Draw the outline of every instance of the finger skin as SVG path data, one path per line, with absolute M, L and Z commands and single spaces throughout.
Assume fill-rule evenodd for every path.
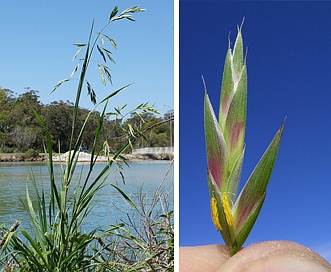
M 188 247 L 180 247 L 179 254 L 179 272 L 238 272 L 294 272 L 298 271 L 303 272 L 331 272 L 331 265 L 319 255 L 313 251 L 303 246 L 293 242 L 287 241 L 268 241 L 251 245 L 243 249 L 232 257 L 229 256 L 229 251 L 227 247 L 222 245 L 212 245 Z
M 226 260 L 230 258 L 228 247 L 221 245 L 209 245 L 205 246 L 180 247 L 179 254 L 179 272 L 207 272 L 211 271 L 215 272 L 218 268 L 222 266 Z
M 303 246 L 293 242 L 285 241 L 270 241 L 266 242 L 263 242 L 251 245 L 245 248 L 226 261 L 217 272 L 261 272 L 265 271 L 272 272 L 276 271 L 285 272 L 290 271 L 294 272 L 298 271 L 302 272 L 315 271 L 313 272 L 331 271 L 331 265 L 319 255 L 313 251 Z

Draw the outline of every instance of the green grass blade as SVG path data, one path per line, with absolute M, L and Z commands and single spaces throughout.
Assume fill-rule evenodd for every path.
M 128 194 L 124 194 L 126 193 L 119 188 L 119 187 L 112 184 L 110 185 L 115 188 L 123 197 L 136 211 L 138 211 L 137 207 L 135 205 L 129 197 L 129 196 L 126 195 Z
M 46 138 L 46 149 L 48 154 L 47 159 L 48 163 L 47 163 L 49 171 L 49 175 L 51 187 L 51 196 L 50 215 L 49 214 L 50 218 L 53 210 L 54 213 L 55 208 L 54 203 L 55 201 L 58 207 L 59 205 L 59 198 L 58 191 L 57 187 L 55 183 L 54 171 L 53 162 L 53 157 L 52 142 L 50 133 L 47 127 L 42 119 L 38 113 L 33 109 L 32 110 L 35 116 L 44 129 Z
M 237 219 L 237 227 L 240 231 L 244 227 L 247 219 L 250 215 L 256 205 L 266 193 L 266 189 L 274 166 L 280 143 L 284 126 L 284 122 L 281 127 L 278 131 L 257 165 L 246 183 L 237 200 L 235 210 L 235 215 Z

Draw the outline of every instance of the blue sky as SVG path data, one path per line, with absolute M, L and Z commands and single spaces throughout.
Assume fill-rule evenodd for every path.
M 325 1 L 288 2 L 248 1 L 181 1 L 180 6 L 180 92 L 179 96 L 180 114 L 180 167 L 179 171 L 180 187 L 180 245 L 194 245 L 223 243 L 221 236 L 215 229 L 210 218 L 209 199 L 206 176 L 206 165 L 203 124 L 203 87 L 201 76 L 204 76 L 213 106 L 218 113 L 221 79 L 228 42 L 229 31 L 233 46 L 237 31 L 237 27 L 245 16 L 243 31 L 244 47 L 248 49 L 247 61 L 248 77 L 248 105 L 246 139 L 246 149 L 241 185 L 243 185 L 286 116 L 287 120 L 276 164 L 268 187 L 266 200 L 259 217 L 245 245 L 259 241 L 279 239 L 292 240 L 316 250 L 331 262 L 331 218 L 330 214 L 331 200 L 331 161 L 330 157 L 331 147 L 331 90 L 330 86 L 331 68 L 331 2 Z
M 110 14 L 114 6 L 119 5 L 120 11 L 135 5 L 146 9 L 146 13 L 134 14 L 136 22 L 120 21 L 115 22 L 104 32 L 116 41 L 118 49 L 113 51 L 113 58 L 117 61 L 115 65 L 109 64 L 112 71 L 113 86 L 109 85 L 105 89 L 101 83 L 97 68 L 93 67 L 87 77 L 96 90 L 99 100 L 118 88 L 130 83 L 136 83 L 113 100 L 112 107 L 121 106 L 126 103 L 130 109 L 143 102 L 156 103 L 156 107 L 163 113 L 173 108 L 173 88 L 174 84 L 173 73 L 173 34 L 174 30 L 173 15 L 173 2 L 168 0 L 148 1 L 131 1 L 127 0 L 115 1 L 90 1 L 86 0 L 62 1 L 19 1 L 6 1 L 1 4 L 1 18 L 0 33 L 1 37 L 0 64 L 0 87 L 10 89 L 19 94 L 26 91 L 26 87 L 39 91 L 40 99 L 44 104 L 57 100 L 67 100 L 74 101 L 77 81 L 64 85 L 50 96 L 51 89 L 62 79 L 69 77 L 77 62 L 71 62 L 77 49 L 73 43 L 86 43 L 93 18 L 95 22 L 95 32 L 100 30 L 107 22 Z M 92 107 L 84 93 L 81 106 L 88 108 Z

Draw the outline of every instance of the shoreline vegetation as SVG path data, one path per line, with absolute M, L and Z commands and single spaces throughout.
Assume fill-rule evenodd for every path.
M 42 153 L 37 154 L 32 156 L 28 154 L 24 153 L 0 153 L 0 162 L 46 162 L 46 155 L 48 154 Z M 153 155 L 131 154 L 123 154 L 122 157 L 127 161 L 139 161 L 162 160 L 172 160 L 174 155 L 165 154 Z M 60 162 L 60 161 L 64 162 L 67 160 L 69 152 L 53 155 L 53 161 L 56 162 Z M 79 152 L 78 162 L 86 162 L 90 161 L 91 157 L 90 153 Z M 98 156 L 97 162 L 106 162 L 113 157 L 102 156 Z M 118 159 L 119 162 L 122 159 Z

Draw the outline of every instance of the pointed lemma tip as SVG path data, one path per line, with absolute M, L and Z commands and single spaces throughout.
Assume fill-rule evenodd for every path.
M 283 128 L 285 124 L 287 119 L 287 115 L 285 115 L 282 125 Z
M 231 47 L 231 41 L 230 36 L 231 38 L 231 31 L 229 31 L 228 38 L 228 49 L 232 48 Z
M 238 32 L 241 32 L 245 19 L 245 16 L 244 16 L 240 25 L 239 27 L 238 25 Z
M 201 76 L 202 78 L 202 80 L 204 88 L 204 89 L 206 95 L 207 91 L 205 80 L 203 75 Z
M 244 60 L 244 65 L 246 65 L 246 63 L 248 52 L 248 47 L 246 47 L 246 50 Z
M 284 128 L 287 118 L 287 116 L 286 114 L 281 125 L 279 129 L 280 135 L 282 135 Z

